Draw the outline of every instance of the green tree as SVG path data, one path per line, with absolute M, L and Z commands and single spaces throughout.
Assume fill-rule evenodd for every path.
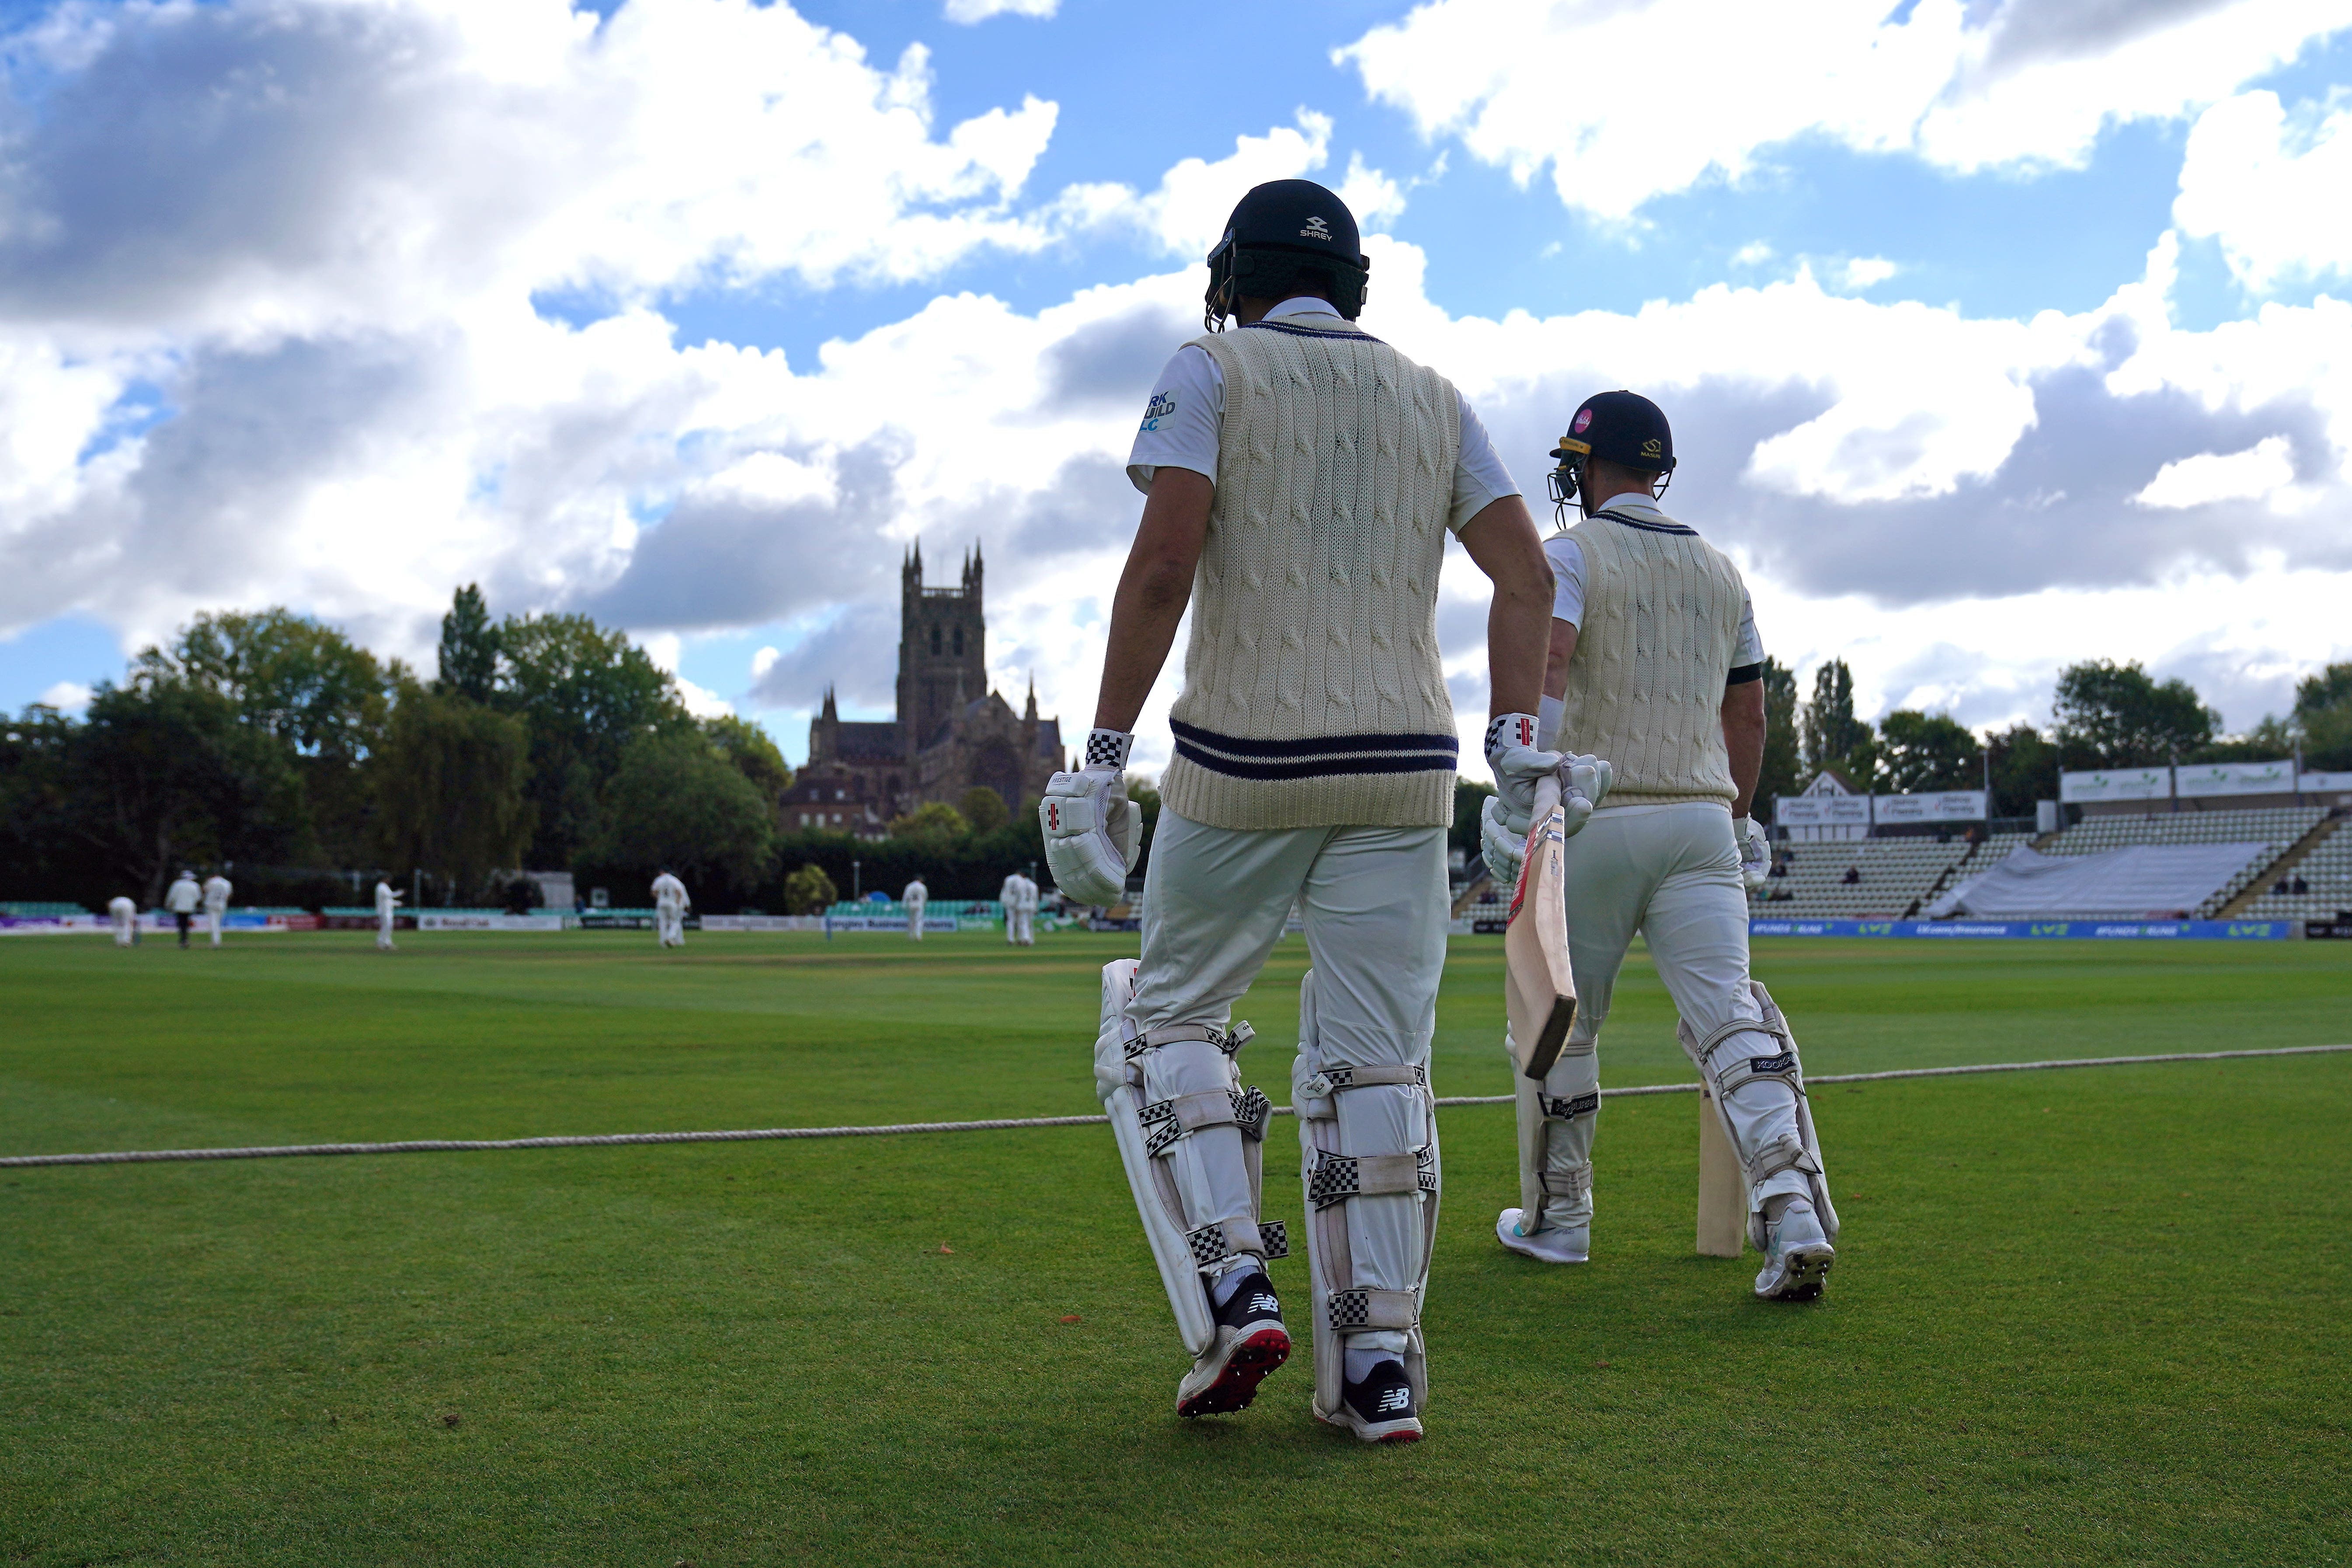
M 1992 784 L 1991 816 L 2025 818 L 2034 816 L 2038 801 L 2059 799 L 2059 751 L 2055 743 L 2030 723 L 2019 722 L 2007 731 L 1989 734 L 1985 742 L 1989 752 Z
M 698 731 L 646 733 L 629 746 L 604 793 L 604 830 L 587 852 L 595 863 L 649 878 L 667 868 L 692 886 L 723 886 L 740 890 L 756 885 L 771 869 L 774 838 L 772 804 Z
M 1797 687 L 1794 672 L 1768 656 L 1762 666 L 1761 678 L 1765 691 L 1767 732 L 1755 798 L 1755 815 L 1760 819 L 1769 818 L 1776 797 L 1795 795 L 1807 781 L 1801 776 Z
M 1492 787 L 1457 775 L 1454 787 L 1453 823 L 1448 834 L 1449 848 L 1462 850 L 1474 875 L 1482 854 L 1481 822 L 1485 801 L 1496 793 Z
M 1871 725 L 1854 715 L 1852 672 L 1843 659 L 1832 659 L 1816 671 L 1811 699 L 1803 706 L 1799 727 L 1805 771 L 1813 773 L 1823 768 L 1837 768 L 1858 791 L 1873 789 L 1877 771 L 1875 739 Z
M 375 770 L 379 854 L 401 871 L 419 869 L 452 879 L 461 897 L 471 896 L 492 869 L 514 868 L 531 833 L 533 809 L 528 798 L 530 735 L 522 721 L 457 695 L 445 695 L 412 683 L 395 708 Z
M 811 863 L 802 865 L 784 880 L 785 907 L 789 914 L 804 916 L 821 914 L 840 900 L 836 887 L 821 867 Z
M 2094 659 L 2069 667 L 2060 673 L 2055 698 L 2056 738 L 2065 767 L 2076 769 L 2152 767 L 2191 756 L 2213 739 L 2221 721 L 2187 683 L 2176 679 L 2158 684 L 2138 664 Z
M 434 686 L 439 693 L 464 697 L 480 704 L 491 700 L 498 671 L 499 631 L 489 619 L 486 603 L 478 584 L 468 584 L 455 593 L 451 610 L 443 617 L 438 655 L 438 678 Z
M 2320 771 L 2352 771 L 2352 662 L 2327 665 L 2324 670 L 2299 682 L 2291 723 L 2302 745 L 2305 766 Z
M 793 784 L 794 774 L 773 739 L 760 725 L 729 713 L 701 720 L 701 728 L 707 739 L 774 807 Z
M 112 875 L 141 889 L 149 905 L 159 900 L 167 879 L 184 867 L 240 858 L 276 859 L 298 843 L 305 826 L 301 788 L 284 744 L 266 730 L 245 722 L 230 698 L 169 668 L 142 661 L 122 686 L 101 684 L 68 742 L 68 784 L 71 828 Z
M 1004 826 L 1009 819 L 1009 813 L 1004 802 L 994 789 L 986 785 L 975 785 L 964 792 L 958 804 L 958 809 L 974 834 L 991 833 Z
M 1929 715 L 1916 710 L 1898 710 L 1888 714 L 1878 725 L 1878 754 L 1881 779 L 1889 794 L 1963 789 L 1978 786 L 1981 781 L 1983 747 L 1974 734 L 1946 714 Z
M 887 828 L 890 838 L 943 847 L 968 837 L 971 826 L 960 811 L 943 803 L 929 802 L 893 820 Z
M 317 842 L 309 851 L 332 862 L 357 861 L 368 836 L 372 797 L 363 773 L 381 742 L 394 692 L 405 673 L 397 660 L 383 664 L 332 626 L 278 606 L 261 611 L 200 614 L 167 647 L 149 647 L 133 663 L 137 670 L 160 679 L 179 679 L 227 698 L 245 722 L 275 736 L 290 753 Z
M 618 772 L 625 753 L 646 736 L 695 734 L 695 724 L 679 701 L 670 678 L 621 631 L 604 628 L 583 615 L 509 616 L 499 628 L 499 645 L 504 665 L 494 704 L 527 719 L 530 740 L 530 796 L 537 813 L 530 863 L 544 868 L 563 867 L 603 833 L 605 785 Z

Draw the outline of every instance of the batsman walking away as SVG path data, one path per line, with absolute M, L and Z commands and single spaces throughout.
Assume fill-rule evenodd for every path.
M 1429 1393 L 1422 1322 L 1442 1175 L 1428 1063 L 1448 917 L 1446 859 L 1458 744 L 1435 632 L 1439 571 L 1449 532 L 1493 584 L 1487 637 L 1496 711 L 1533 710 L 1538 698 L 1549 586 L 1538 535 L 1482 426 L 1451 384 L 1357 326 L 1369 268 L 1349 209 L 1319 184 L 1289 179 L 1248 192 L 1210 256 L 1205 333 L 1181 347 L 1160 375 L 1128 468 L 1148 500 L 1115 600 L 1096 721 L 1080 771 L 1055 775 L 1040 808 L 1057 885 L 1085 901 L 1120 899 L 1140 831 L 1122 783 L 1136 722 L 1189 605 L 1192 619 L 1143 905 L 1141 958 L 1105 968 L 1096 1076 L 1192 1367 L 1178 1384 L 1183 1416 L 1242 1410 L 1292 1350 L 1288 1329 L 1265 1263 L 1287 1253 L 1287 1227 L 1263 1220 L 1259 1163 L 1271 1105 L 1235 1066 L 1254 1030 L 1230 1016 L 1300 903 L 1311 966 L 1303 985 L 1290 1101 L 1298 1110 L 1317 1417 L 1370 1441 L 1415 1441 Z
M 1550 1264 L 1587 1260 L 1594 1216 L 1591 1153 L 1600 1108 L 1598 1038 L 1627 948 L 1639 931 L 1680 1015 L 1678 1036 L 1743 1175 L 1746 1235 L 1766 1259 L 1754 1293 L 1780 1300 L 1818 1298 L 1833 1260 L 1837 1228 L 1792 1033 L 1769 994 L 1750 975 L 1745 889 L 1762 885 L 1769 865 L 1764 838 L 1748 816 L 1766 739 L 1761 644 L 1742 576 L 1728 557 L 1657 504 L 1677 464 L 1667 418 L 1649 399 L 1619 390 L 1593 396 L 1577 409 L 1553 457 L 1552 494 L 1564 517 L 1571 502 L 1580 516 L 1544 543 L 1555 585 L 1550 642 L 1532 766 L 1570 747 L 1598 754 L 1566 762 L 1598 764 L 1593 806 L 1559 853 L 1577 1011 L 1557 1060 L 1534 1079 L 1517 1073 L 1521 1202 L 1496 1220 L 1503 1246 Z M 1489 868 L 1505 886 L 1517 882 L 1530 824 L 1526 806 L 1508 789 L 1486 805 L 1482 837 Z

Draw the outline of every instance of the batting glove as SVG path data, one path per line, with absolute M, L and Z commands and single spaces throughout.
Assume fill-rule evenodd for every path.
M 1538 747 L 1538 721 L 1534 714 L 1510 713 L 1493 718 L 1486 732 L 1485 752 L 1495 778 L 1505 826 L 1524 837 L 1531 823 L 1537 783 L 1560 764 L 1561 754 Z
M 1500 796 L 1488 796 L 1482 808 L 1480 838 L 1482 858 L 1496 889 L 1516 889 L 1524 858 L 1526 833 L 1513 833 L 1505 820 Z
M 1742 880 L 1750 891 L 1762 889 L 1769 879 L 1770 853 L 1763 829 L 1748 816 L 1734 821 L 1734 835 L 1740 852 Z
M 1053 774 L 1039 805 L 1046 858 L 1059 890 L 1080 902 L 1108 906 L 1124 900 L 1126 877 L 1139 856 L 1142 820 L 1124 792 L 1124 769 L 1133 741 L 1130 733 L 1097 729 L 1089 733 L 1082 771 Z

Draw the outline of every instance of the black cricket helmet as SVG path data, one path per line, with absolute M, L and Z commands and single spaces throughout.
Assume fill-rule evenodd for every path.
M 1234 207 L 1222 237 L 1206 258 L 1210 272 L 1203 320 L 1215 331 L 1241 298 L 1281 298 L 1302 271 L 1328 273 L 1334 286 L 1331 302 L 1341 317 L 1352 321 L 1360 313 L 1369 271 L 1355 218 L 1337 195 L 1311 180 L 1289 179 L 1264 183 L 1251 189 Z
M 1549 489 L 1556 507 L 1564 508 L 1575 500 L 1581 484 L 1586 459 L 1595 457 L 1631 469 L 1657 473 L 1669 479 L 1676 465 L 1670 426 L 1663 411 L 1651 400 L 1626 389 L 1596 394 L 1579 406 L 1559 445 L 1549 454 L 1559 463 L 1549 477 Z M 1655 493 L 1664 493 L 1663 482 Z

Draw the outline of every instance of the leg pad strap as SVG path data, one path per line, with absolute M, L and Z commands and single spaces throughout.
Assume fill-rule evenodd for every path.
M 1598 1111 L 1600 1096 L 1597 1090 L 1571 1097 L 1554 1096 L 1538 1091 L 1536 1098 L 1543 1118 L 1548 1121 L 1567 1122 Z
M 1193 1258 L 1204 1272 L 1237 1256 L 1249 1255 L 1264 1260 L 1287 1258 L 1286 1226 L 1280 1222 L 1253 1222 L 1246 1216 L 1239 1216 L 1213 1223 L 1187 1233 L 1187 1245 Z
M 1437 1192 L 1437 1176 L 1433 1148 L 1425 1145 L 1411 1152 L 1390 1154 L 1340 1155 L 1318 1149 L 1307 1184 L 1307 1200 L 1318 1211 L 1355 1197 Z
M 1160 1155 L 1179 1139 L 1192 1131 L 1213 1126 L 1233 1125 L 1254 1140 L 1262 1142 L 1272 1113 L 1271 1103 L 1259 1089 L 1254 1088 L 1234 1090 L 1210 1090 L 1174 1097 L 1142 1107 L 1137 1114 L 1149 1154 Z
M 1255 1029 L 1244 1020 L 1227 1032 L 1204 1025 L 1174 1025 L 1162 1026 L 1134 1035 L 1125 1042 L 1125 1056 L 1131 1059 L 1160 1046 L 1187 1041 L 1202 1041 L 1212 1045 L 1228 1057 L 1234 1056 L 1255 1037 Z
M 1325 1067 L 1298 1085 L 1304 1094 L 1317 1100 L 1326 1099 L 1336 1090 L 1394 1085 L 1427 1088 L 1428 1077 L 1425 1066 L 1358 1066 L 1336 1065 Z
M 1805 1147 L 1801 1140 L 1791 1134 L 1784 1133 L 1759 1151 L 1746 1173 L 1751 1188 L 1772 1176 L 1790 1170 L 1796 1170 L 1812 1177 L 1823 1175 L 1822 1167 L 1818 1156 Z
M 1342 1333 L 1363 1331 L 1410 1331 L 1419 1326 L 1419 1292 L 1411 1290 L 1355 1288 L 1332 1291 L 1328 1301 L 1328 1321 L 1333 1330 Z

